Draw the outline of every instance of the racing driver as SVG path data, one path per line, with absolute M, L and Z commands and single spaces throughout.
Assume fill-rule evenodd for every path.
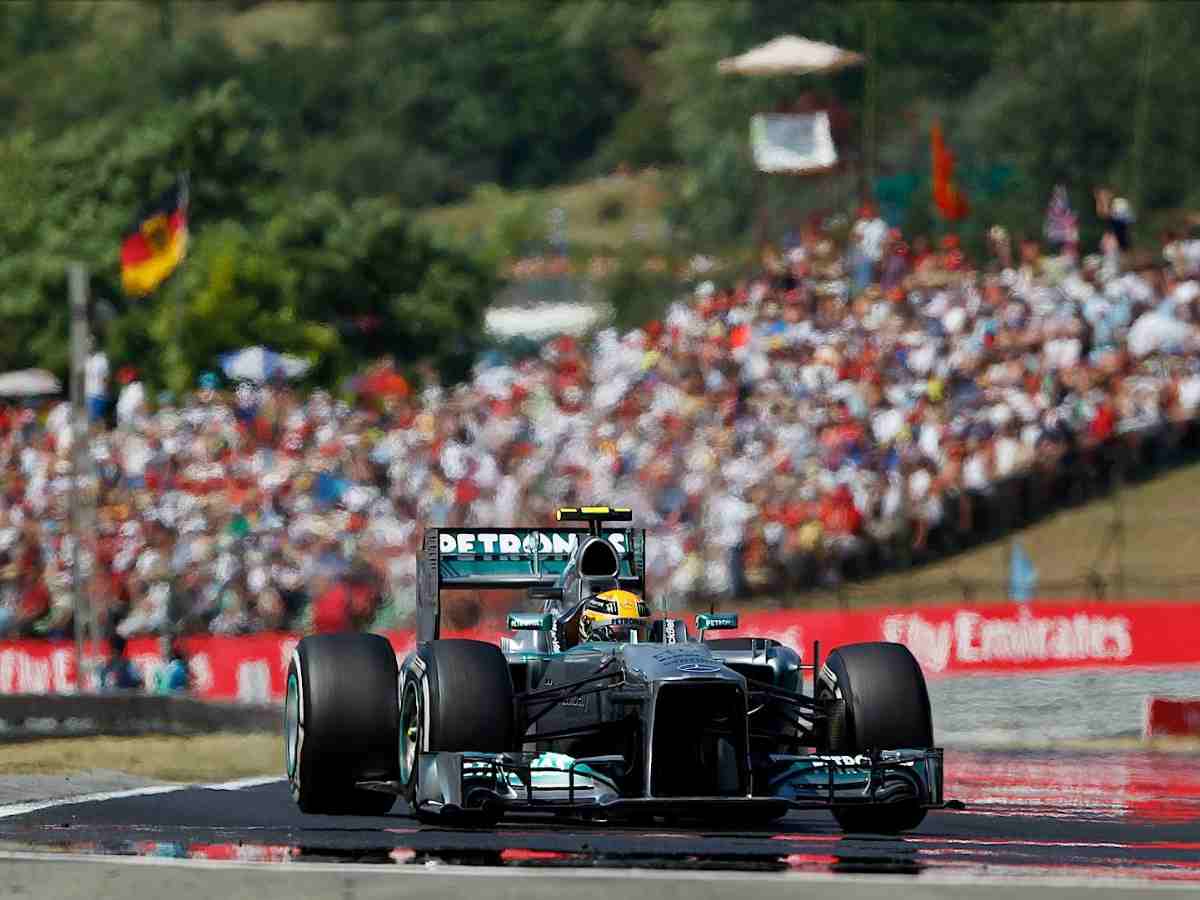
M 646 641 L 649 637 L 651 622 L 648 605 L 635 594 L 616 586 L 592 592 L 564 613 L 553 601 L 547 603 L 545 610 L 555 616 L 554 637 L 559 649 L 563 651 L 586 641 L 631 643 Z

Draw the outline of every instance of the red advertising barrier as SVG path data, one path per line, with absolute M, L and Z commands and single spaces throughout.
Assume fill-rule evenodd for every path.
M 808 655 L 813 640 L 821 640 L 823 654 L 841 644 L 877 640 L 906 643 L 929 676 L 1107 667 L 1178 666 L 1200 665 L 1200 603 L 1055 603 L 927 606 L 851 611 L 757 611 L 742 613 L 739 634 L 774 638 Z M 204 698 L 274 703 L 282 698 L 287 665 L 299 635 L 274 633 L 245 636 L 204 636 L 185 639 L 196 695 Z M 79 681 L 71 643 L 22 640 L 0 642 L 0 693 L 73 693 Z M 129 641 L 129 654 L 150 683 L 162 660 L 158 639 L 144 638 Z M 399 656 L 414 646 L 411 631 L 388 634 Z M 495 626 L 455 635 L 497 642 L 501 633 Z M 84 680 L 93 680 L 101 660 L 89 660 Z
M 929 676 L 1099 667 L 1200 665 L 1200 604 L 1154 603 L 1037 602 L 1025 604 L 1008 603 L 979 606 L 923 606 L 855 611 L 757 612 L 743 615 L 740 633 L 770 636 L 805 652 L 814 639 L 822 641 L 823 653 L 841 644 L 872 640 L 887 640 L 907 644 Z
M 1144 732 L 1145 737 L 1170 736 L 1200 736 L 1200 699 L 1177 699 L 1158 697 L 1150 697 L 1147 702 Z
M 265 703 L 282 701 L 287 666 L 301 635 L 286 633 L 264 633 L 244 636 L 200 636 L 183 639 L 182 644 L 188 658 L 194 695 L 205 699 Z M 0 694 L 72 694 L 79 689 L 80 676 L 76 666 L 73 643 L 63 641 L 14 640 L 0 642 Z M 156 671 L 165 664 L 159 638 L 135 638 L 128 642 L 127 653 L 141 672 L 146 686 L 153 685 Z M 93 659 L 86 652 L 83 681 L 90 689 L 94 689 L 107 649 L 102 645 Z M 395 632 L 388 635 L 400 658 L 412 649 L 414 642 L 412 632 Z M 497 642 L 499 633 L 495 629 L 454 635 Z

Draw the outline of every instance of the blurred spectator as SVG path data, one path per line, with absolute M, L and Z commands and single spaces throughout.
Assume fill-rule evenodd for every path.
M 109 364 L 107 356 L 103 351 L 94 351 L 88 356 L 85 367 L 85 391 L 88 407 L 90 420 L 94 422 L 101 421 L 106 417 L 108 406 L 108 396 Z
M 851 288 L 852 293 L 859 294 L 874 280 L 872 276 L 874 268 L 880 263 L 889 230 L 886 222 L 879 215 L 874 203 L 869 202 L 863 204 L 859 211 L 859 217 L 852 227 L 851 238 L 851 270 L 853 274 Z
M 122 366 L 115 426 L 96 420 L 88 444 L 96 465 L 96 574 L 90 594 L 104 628 L 122 636 L 399 627 L 411 622 L 422 528 L 432 525 L 552 525 L 555 506 L 591 500 L 631 506 L 652 534 L 646 550 L 652 589 L 677 600 L 834 584 L 1011 526 L 1021 478 L 1037 503 L 1061 502 L 1064 474 L 1100 479 L 1119 453 L 1161 456 L 1181 441 L 1200 408 L 1200 242 L 1167 235 L 1160 269 L 1125 270 L 1116 235 L 1109 231 L 1095 256 L 1083 256 L 1056 231 L 1062 254 L 993 226 L 980 266 L 954 234 L 936 241 L 887 227 L 868 203 L 841 243 L 816 220 L 800 229 L 785 254 L 767 252 L 760 270 L 726 285 L 706 279 L 641 330 L 604 329 L 587 341 L 555 338 L 524 360 L 487 353 L 462 384 L 443 384 L 427 369 L 414 390 L 341 397 L 274 383 L 222 387 L 214 373 L 201 375 L 195 391 L 149 398 L 134 369 Z M 69 425 L 65 403 L 0 406 L 0 634 L 57 636 L 70 633 Z M 507 607 L 509 599 L 484 593 L 458 601 L 446 615 L 465 628 Z M 390 359 L 371 368 L 372 384 L 394 383 Z
M 342 581 L 322 576 L 314 586 L 313 629 L 318 633 L 327 633 L 347 631 L 352 627 L 349 589 Z
M 116 408 L 116 415 L 118 426 L 132 427 L 145 412 L 146 404 L 145 388 L 138 378 L 138 374 L 135 368 L 127 365 L 118 370 L 117 378 L 122 387 L 118 396 Z
M 1099 187 L 1094 190 L 1097 216 L 1107 231 L 1113 235 L 1121 251 L 1129 250 L 1129 229 L 1134 220 L 1132 207 L 1128 200 L 1118 196 L 1109 187 Z
M 177 639 L 167 641 L 167 650 L 165 656 L 165 663 L 154 672 L 153 693 L 158 694 L 180 694 L 185 693 L 191 688 L 187 657 L 180 643 Z
M 110 639 L 110 656 L 100 673 L 100 683 L 103 690 L 114 691 L 134 690 L 142 688 L 143 684 L 142 676 L 126 654 L 127 641 L 121 635 L 113 635 Z
M 34 636 L 37 632 L 37 622 L 50 611 L 50 594 L 44 574 L 43 567 L 39 564 L 34 564 L 25 569 L 20 578 L 19 599 L 17 604 L 16 615 L 12 628 L 13 633 L 19 636 Z

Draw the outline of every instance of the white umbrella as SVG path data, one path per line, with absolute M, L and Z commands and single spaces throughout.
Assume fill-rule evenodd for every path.
M 722 74 L 767 75 L 793 74 L 800 75 L 828 72 L 843 68 L 862 64 L 865 60 L 862 55 L 836 46 L 791 35 L 783 35 L 737 56 L 721 60 L 718 64 L 718 69 Z
M 59 394 L 63 390 L 59 381 L 51 372 L 40 369 L 26 369 L 0 374 L 0 396 L 8 397 L 21 396 L 35 396 Z
M 296 357 L 275 352 L 260 346 L 254 346 L 220 356 L 220 364 L 227 377 L 231 379 L 263 383 L 275 377 L 297 378 L 303 375 L 310 367 L 310 363 Z
M 544 303 L 528 306 L 493 307 L 485 313 L 485 328 L 489 333 L 504 338 L 523 336 L 536 340 L 543 340 L 559 334 L 581 335 L 607 318 L 611 311 L 601 305 L 580 303 Z

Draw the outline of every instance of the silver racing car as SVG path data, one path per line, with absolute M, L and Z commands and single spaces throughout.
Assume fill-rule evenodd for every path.
M 289 669 L 285 705 L 285 764 L 293 796 L 306 814 L 384 814 L 400 795 L 421 821 L 468 826 L 490 823 L 508 813 L 539 813 L 597 820 L 669 818 L 743 824 L 771 821 L 794 809 L 828 808 L 845 830 L 893 833 L 919 826 L 928 809 L 942 806 L 942 751 L 934 747 L 930 704 L 921 668 L 903 645 L 879 642 L 839 646 L 822 661 L 818 642 L 806 664 L 797 650 L 763 637 L 712 637 L 738 626 L 736 614 L 701 614 L 693 622 L 652 615 L 645 598 L 644 530 L 604 526 L 632 520 L 628 509 L 587 507 L 559 510 L 559 522 L 583 522 L 587 529 L 445 528 L 427 530 L 418 564 L 417 647 L 399 665 L 389 642 L 379 635 L 350 633 L 307 637 L 298 645 Z M 512 637 L 495 644 L 440 637 L 440 606 L 442 591 L 483 588 L 524 590 L 535 611 L 509 614 Z

